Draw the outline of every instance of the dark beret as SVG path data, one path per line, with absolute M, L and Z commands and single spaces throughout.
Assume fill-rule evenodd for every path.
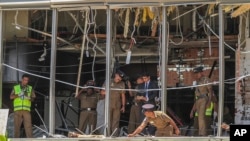
M 154 105 L 152 104 L 145 104 L 141 107 L 145 110 L 153 110 L 154 109 Z
M 203 66 L 201 66 L 194 68 L 193 71 L 194 73 L 203 72 Z
M 122 78 L 126 75 L 125 74 L 123 71 L 119 70 L 117 70 L 116 73 L 117 74 Z
M 87 86 L 95 86 L 95 84 L 94 80 L 88 80 L 86 83 Z

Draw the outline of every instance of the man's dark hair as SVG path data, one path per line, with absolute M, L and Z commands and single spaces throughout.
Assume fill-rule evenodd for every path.
M 141 76 L 143 77 L 144 76 L 149 77 L 150 76 L 148 72 L 143 72 Z
M 28 74 L 24 74 L 23 73 L 22 78 L 27 77 L 29 78 L 29 75 Z

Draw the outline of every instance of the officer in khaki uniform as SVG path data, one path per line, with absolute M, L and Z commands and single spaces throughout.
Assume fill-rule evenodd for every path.
M 194 73 L 196 73 L 197 77 L 197 85 L 195 92 L 195 97 L 197 98 L 195 102 L 195 108 L 198 114 L 198 118 L 199 136 L 205 136 L 207 135 L 206 130 L 206 119 L 205 115 L 206 109 L 207 108 L 210 106 L 212 94 L 213 94 L 212 87 L 212 86 L 208 77 L 206 77 L 203 71 L 203 67 L 202 66 L 194 68 Z
M 29 75 L 25 74 L 22 77 L 21 83 L 14 86 L 12 91 L 10 95 L 10 99 L 13 100 L 14 108 L 14 137 L 16 138 L 20 138 L 20 128 L 23 121 L 26 135 L 27 138 L 31 138 L 33 137 L 32 132 L 32 121 L 30 112 L 31 108 L 31 102 L 34 101 L 34 100 L 36 96 L 32 86 L 28 85 L 29 81 Z
M 138 92 L 134 91 L 129 94 L 131 94 L 130 96 L 134 98 L 133 101 L 133 105 L 131 106 L 130 113 L 129 121 L 128 126 L 128 133 L 131 133 L 140 125 L 141 121 L 141 105 L 139 103 L 139 99 L 138 101 L 136 97 L 137 93 Z M 135 87 L 136 91 L 138 89 L 138 85 L 143 84 L 141 83 L 145 83 L 144 82 L 141 75 L 139 76 L 138 77 L 136 81 L 136 85 Z
M 213 94 L 211 102 L 209 105 L 209 107 L 206 107 L 205 118 L 206 118 L 205 123 L 206 127 L 206 131 L 207 131 L 206 135 L 210 135 L 212 134 L 211 130 L 212 131 L 211 125 L 213 124 L 212 121 L 214 120 L 212 116 L 214 116 L 214 113 L 216 113 L 218 109 L 217 104 L 217 99 L 215 95 Z M 190 113 L 190 118 L 194 118 L 192 117 L 195 116 L 194 119 L 194 124 L 193 122 L 194 129 L 195 129 L 193 134 L 194 136 L 198 136 L 199 135 L 198 132 L 199 127 L 198 122 L 198 113 L 197 113 L 195 108 L 196 108 L 195 104 L 194 104 Z
M 81 102 L 81 109 L 79 121 L 79 130 L 83 131 L 84 132 L 90 133 L 92 131 L 96 128 L 97 117 L 97 113 L 96 109 L 98 100 L 98 95 L 99 95 L 94 89 L 95 84 L 93 80 L 88 80 L 85 86 L 87 87 L 80 90 L 77 96 L 78 100 L 79 98 Z M 87 127 L 87 125 L 89 130 L 87 131 L 86 132 Z
M 112 134 L 115 136 L 119 135 L 117 134 L 119 133 L 114 131 L 119 129 L 120 116 L 121 112 L 124 113 L 125 111 L 125 84 L 122 80 L 125 74 L 123 72 L 119 71 L 117 71 L 114 76 L 115 77 L 111 80 L 110 89 L 110 104 L 109 102 L 110 111 L 109 109 L 110 115 L 110 134 Z M 105 87 L 105 83 L 104 81 L 103 87 Z M 104 92 L 106 91 L 104 90 L 103 90 Z
M 155 133 L 155 137 L 173 136 L 174 132 L 177 135 L 181 134 L 179 129 L 175 123 L 168 115 L 161 111 L 154 111 L 154 105 L 152 104 L 145 104 L 141 107 L 145 110 L 144 111 L 145 118 L 141 124 L 133 133 L 128 135 L 128 137 L 132 137 L 136 135 L 137 134 L 141 133 L 141 132 L 147 125 L 148 124 L 154 125 L 157 129 Z

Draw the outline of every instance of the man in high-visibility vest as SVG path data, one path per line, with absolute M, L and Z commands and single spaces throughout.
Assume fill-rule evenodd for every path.
M 212 99 L 209 105 L 209 107 L 206 107 L 205 116 L 205 123 L 206 135 L 210 135 L 212 130 L 211 128 L 212 122 L 212 118 L 213 112 L 217 112 L 217 99 L 215 95 L 213 93 Z M 190 113 L 190 118 L 193 118 L 193 114 L 195 116 L 194 119 L 194 123 L 193 125 L 195 130 L 194 131 L 194 136 L 198 136 L 198 131 L 199 127 L 198 122 L 198 113 L 195 108 L 195 102 L 193 106 L 193 107 Z
M 203 71 L 203 66 L 200 66 L 195 68 L 194 67 L 193 71 L 196 75 L 196 79 L 197 85 L 195 89 L 195 98 L 196 96 L 195 105 L 194 103 L 196 112 L 198 112 L 198 116 L 199 132 L 199 136 L 206 136 L 206 121 L 205 116 L 206 108 L 210 106 L 207 104 L 210 104 L 213 92 L 211 83 L 209 78 L 205 76 L 205 74 Z
M 32 138 L 32 123 L 30 111 L 31 109 L 31 103 L 35 98 L 36 96 L 32 86 L 28 85 L 29 79 L 29 75 L 25 74 L 22 77 L 21 83 L 14 86 L 12 90 L 10 95 L 10 99 L 13 100 L 14 116 L 14 136 L 15 138 L 19 138 L 20 136 L 20 128 L 23 121 L 24 125 L 24 126 L 27 139 L 28 138 Z

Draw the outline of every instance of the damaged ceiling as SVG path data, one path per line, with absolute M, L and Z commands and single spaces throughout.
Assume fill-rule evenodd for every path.
M 112 46 L 114 49 L 114 57 L 118 57 L 121 61 L 125 61 L 129 53 L 131 52 L 132 60 L 135 63 L 140 63 L 142 58 L 146 58 L 147 62 L 152 63 L 157 63 L 159 60 L 161 46 L 160 42 L 161 22 L 161 6 L 166 6 L 168 15 L 169 24 L 168 28 L 169 32 L 168 36 L 170 40 L 169 45 L 169 64 L 173 63 L 179 59 L 175 52 L 178 48 L 204 48 L 208 47 L 213 48 L 217 48 L 219 44 L 218 41 L 218 16 L 217 7 L 220 3 L 226 5 L 224 6 L 225 12 L 229 13 L 228 17 L 236 17 L 242 13 L 249 10 L 247 4 L 243 5 L 237 4 L 238 3 L 247 3 L 247 0 L 240 0 L 236 2 L 232 0 L 155 0 L 157 1 L 147 0 L 142 2 L 139 0 L 107 0 L 103 1 L 99 0 L 41 0 L 27 0 L 22 2 L 15 0 L 8 1 L 6 0 L 2 0 L 0 3 L 1 8 L 6 11 L 15 9 L 26 10 L 30 10 L 30 22 L 32 23 L 35 21 L 45 22 L 45 11 L 57 8 L 60 13 L 68 13 L 68 17 L 59 17 L 62 19 L 67 19 L 72 21 L 68 25 L 64 24 L 60 25 L 62 20 L 59 20 L 58 26 L 69 27 L 71 28 L 64 30 L 68 33 L 63 33 L 64 29 L 61 30 L 59 34 L 62 33 L 58 38 L 58 50 L 75 53 L 80 53 L 82 47 L 93 56 L 101 59 L 105 57 L 106 43 L 106 21 L 104 21 L 98 22 L 98 17 L 103 16 L 105 20 L 107 14 L 102 11 L 109 6 L 118 14 L 114 16 L 113 37 Z M 91 16 L 90 18 L 97 17 L 95 25 L 89 26 L 89 31 L 87 34 L 85 45 L 83 45 L 84 21 L 83 23 L 84 17 L 79 17 L 79 14 L 84 14 L 83 11 L 87 12 L 88 11 Z M 237 41 L 237 31 L 225 36 L 226 45 L 234 48 Z M 29 41 L 33 42 L 33 41 L 42 43 L 45 40 L 31 36 Z M 18 25 L 18 27 L 24 28 L 29 30 L 36 29 L 35 26 L 29 25 L 26 26 Z M 69 39 L 70 35 L 77 34 L 74 39 Z M 73 27 L 77 26 L 78 30 L 77 33 L 73 31 Z M 48 34 L 49 31 L 43 30 L 41 34 Z M 235 31 L 237 27 L 235 26 L 227 29 L 234 28 Z M 51 25 L 51 21 L 47 23 L 47 25 Z M 97 13 L 99 15 L 93 15 Z M 65 16 L 67 14 L 61 14 Z M 74 18 L 78 16 L 78 19 Z M 195 14 L 195 19 L 193 14 Z M 209 31 L 209 33 L 204 32 Z

